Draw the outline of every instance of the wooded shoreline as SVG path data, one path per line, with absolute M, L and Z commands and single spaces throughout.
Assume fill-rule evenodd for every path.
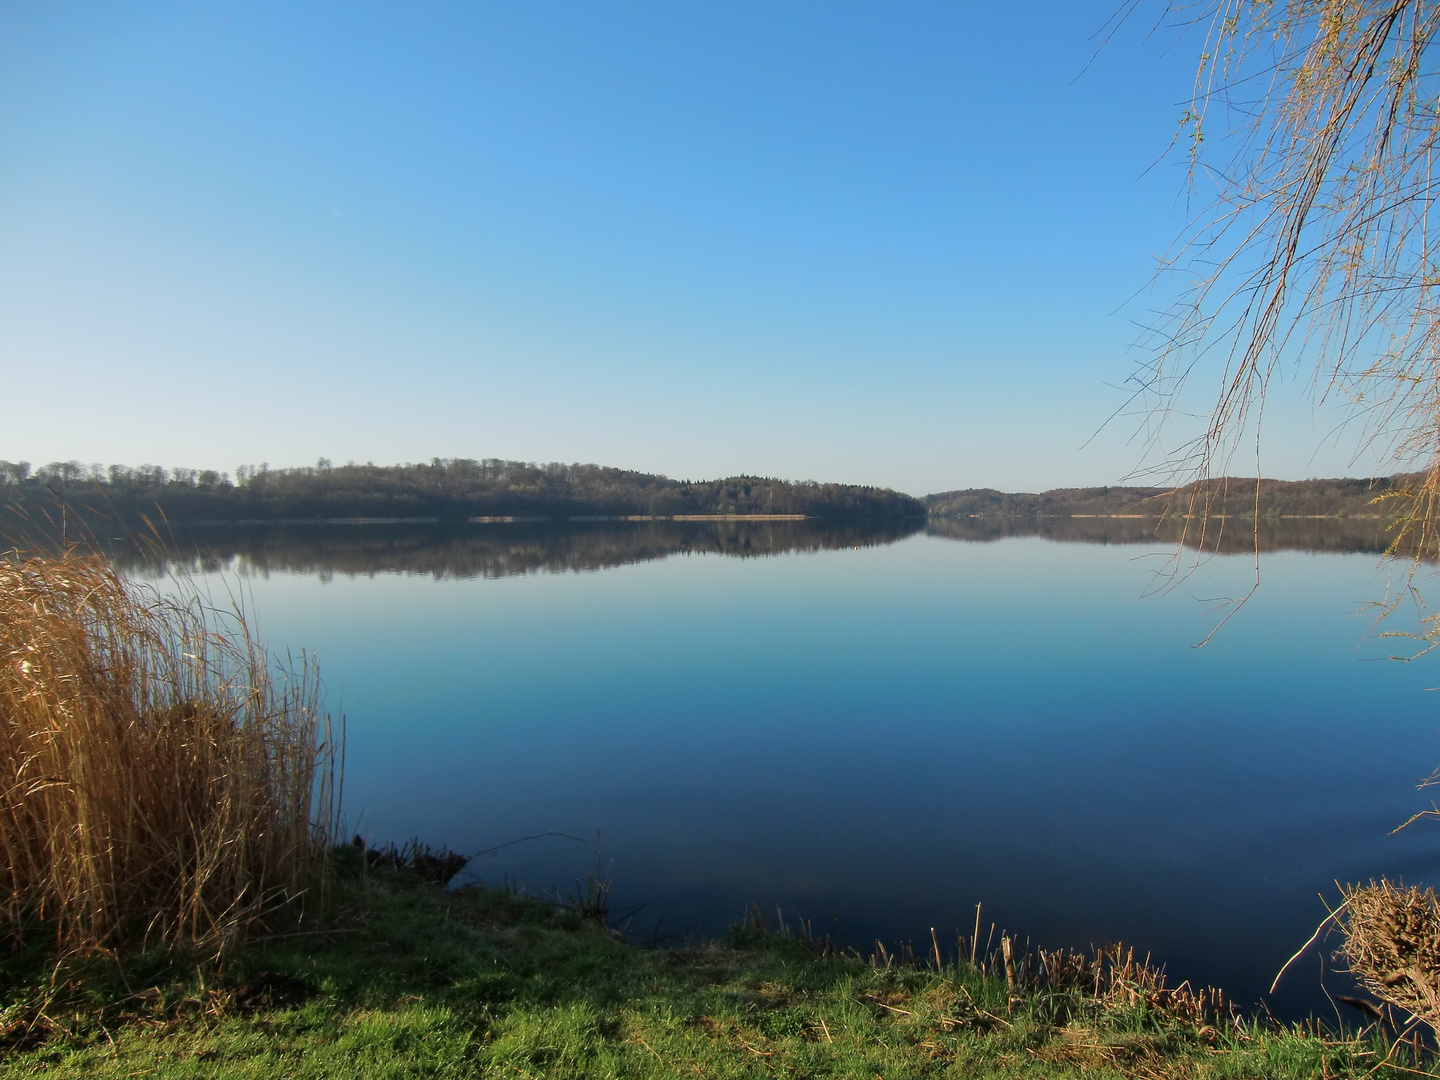
M 926 511 L 920 500 L 882 487 L 744 476 L 695 481 L 586 464 L 538 464 L 490 459 L 433 459 L 429 464 L 334 466 L 323 460 L 315 467 L 283 469 L 239 467 L 235 477 L 212 471 L 55 463 L 32 470 L 29 464 L 0 461 L 0 501 L 14 516 L 51 520 L 66 512 L 97 522 L 234 522 L 360 519 L 431 519 L 447 521 L 554 518 L 783 519 L 923 519 Z

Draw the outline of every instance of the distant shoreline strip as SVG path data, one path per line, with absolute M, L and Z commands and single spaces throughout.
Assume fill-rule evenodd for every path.
M 950 515 L 933 513 L 928 516 L 932 520 L 1005 520 L 1022 519 L 1042 521 L 1055 521 L 1076 519 L 1095 520 L 1141 520 L 1159 523 L 1178 520 L 1217 521 L 1236 520 L 1247 522 L 1256 520 L 1254 513 L 1234 514 L 1217 513 L 1131 514 L 1053 514 L 1023 511 L 993 511 L 986 513 L 974 513 Z M 1261 522 L 1277 520 L 1334 521 L 1369 521 L 1384 522 L 1390 520 L 1382 514 L 1273 514 L 1261 513 Z
M 169 523 L 176 526 L 370 525 L 421 524 L 439 524 L 443 519 L 436 517 L 312 517 L 308 518 L 257 518 L 177 520 Z M 807 514 L 699 514 L 694 515 L 588 515 L 570 516 L 562 520 L 570 522 L 639 522 L 662 521 L 689 522 L 760 521 L 808 521 Z M 467 517 L 467 522 L 476 524 L 545 523 L 556 519 L 547 516 L 484 515 Z
M 675 515 L 669 520 L 678 521 L 797 521 L 806 520 L 806 514 L 718 514 L 716 515 Z
M 697 514 L 687 515 L 572 516 L 567 519 L 573 522 L 619 521 L 639 522 L 644 521 L 707 522 L 716 521 L 800 521 L 807 520 L 807 516 L 802 514 Z M 472 518 L 471 521 L 486 520 L 511 520 L 509 519 L 480 519 Z
M 415 524 L 434 524 L 441 520 L 436 517 L 356 517 L 318 518 L 261 518 L 173 520 L 166 523 L 178 526 L 257 526 L 280 525 L 326 525 Z

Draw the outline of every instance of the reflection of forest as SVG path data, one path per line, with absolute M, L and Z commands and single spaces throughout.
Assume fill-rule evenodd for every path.
M 145 576 L 166 571 L 233 569 L 243 574 L 297 573 L 356 576 L 390 573 L 422 574 L 440 578 L 497 578 L 533 572 L 590 571 L 689 553 L 713 553 L 743 557 L 886 544 L 918 531 L 923 523 L 912 520 L 830 526 L 809 522 L 631 522 L 507 523 L 456 525 L 376 524 L 330 524 L 176 529 L 174 538 L 163 546 L 147 542 L 108 542 L 108 551 L 125 572 Z
M 1037 536 L 1054 541 L 1111 544 L 1152 544 L 1171 547 L 1181 545 L 1224 553 L 1254 552 L 1256 544 L 1255 519 L 1231 518 L 1204 522 L 1169 519 L 1084 518 L 1019 516 L 976 518 L 931 518 L 926 525 L 927 534 L 962 541 L 988 541 L 1017 536 Z M 1384 521 L 1355 517 L 1314 519 L 1261 517 L 1258 544 L 1262 551 L 1288 550 L 1383 553 L 1390 538 Z
M 295 573 L 356 576 L 390 573 L 420 574 L 440 578 L 497 578 L 526 573 L 598 570 L 682 554 L 709 553 L 745 557 L 889 544 L 921 530 L 937 538 L 975 542 L 1032 536 L 1059 542 L 1200 547 L 1201 532 L 1195 523 L 1172 520 L 1017 516 L 976 518 L 932 518 L 926 523 L 910 520 L 829 525 L 813 521 L 629 522 L 519 522 L 480 524 L 338 524 L 175 527 L 164 545 L 149 539 L 108 539 L 101 545 L 125 572 L 143 577 L 171 571 L 201 572 L 226 568 L 245 574 Z M 1261 519 L 1260 549 L 1382 553 L 1388 533 L 1377 519 Z M 1203 548 L 1224 553 L 1253 552 L 1255 540 L 1252 522 L 1238 518 L 1207 523 Z

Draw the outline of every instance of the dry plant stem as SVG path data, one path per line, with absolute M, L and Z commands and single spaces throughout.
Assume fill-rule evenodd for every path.
M 1283 976 L 1296 961 L 1312 946 L 1319 940 L 1326 928 L 1339 917 L 1341 913 L 1349 904 L 1348 898 L 1326 916 L 1317 927 L 1310 937 L 1285 963 L 1277 974 L 1268 993 L 1274 994 Z
M 970 962 L 972 968 L 977 966 L 978 937 L 981 919 L 981 902 L 977 902 L 975 923 L 974 930 L 971 941 L 971 953 Z
M 268 654 L 253 641 L 240 615 L 225 617 L 194 599 L 174 600 L 119 577 L 103 559 L 73 553 L 57 559 L 0 559 L 0 880 L 7 898 L 1 911 L 15 933 L 34 920 L 51 928 L 63 949 L 102 949 L 136 937 L 222 948 L 277 906 L 300 897 L 315 881 L 316 862 L 327 849 L 337 778 L 329 728 L 317 711 L 318 678 L 313 659 L 304 656 L 291 676 L 276 677 Z
M 1012 1012 L 1018 1000 L 1016 976 L 1013 957 L 1012 940 L 1008 935 L 1002 933 L 1002 947 L 1003 964 L 1009 1001 L 1008 1006 Z

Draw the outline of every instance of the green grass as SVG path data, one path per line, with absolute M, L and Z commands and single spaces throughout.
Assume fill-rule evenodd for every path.
M 570 912 L 489 889 L 447 892 L 394 872 L 362 872 L 358 858 L 344 857 L 334 885 L 335 910 L 326 933 L 259 942 L 217 964 L 174 956 L 141 956 L 71 965 L 46 993 L 51 967 L 40 956 L 19 955 L 2 962 L 0 1077 L 533 1077 L 874 1077 L 1108 1076 L 1220 1078 L 1414 1076 L 1391 1064 L 1374 1069 L 1388 1049 L 1383 1040 L 1347 1041 L 1271 1026 L 1190 1027 L 1139 1008 L 1109 1008 L 1076 994 L 1032 993 L 1011 1008 L 1004 982 L 968 968 L 884 970 L 857 959 L 817 957 L 795 938 L 740 930 L 725 941 L 676 950 L 638 949 Z M 1414 1057 L 1402 1047 L 1392 1064 L 1415 1070 Z

